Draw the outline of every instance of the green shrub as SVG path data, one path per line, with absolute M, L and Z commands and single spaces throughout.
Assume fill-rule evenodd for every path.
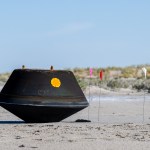
M 110 80 L 107 84 L 108 87 L 113 89 L 116 88 L 121 88 L 122 86 L 120 82 L 118 80 L 114 79 L 115 80 Z

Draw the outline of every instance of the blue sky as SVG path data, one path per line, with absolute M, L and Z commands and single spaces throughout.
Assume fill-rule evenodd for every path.
M 48 0 L 27 0 L 23 1 L 17 0 L 5 0 L 4 2 L 0 1 L 0 65 L 0 72 L 8 72 L 20 67 L 24 64 L 29 68 L 39 68 L 48 69 L 52 65 L 57 69 L 61 69 L 73 67 L 96 67 L 119 66 L 124 66 L 141 64 L 150 63 L 150 18 L 149 20 L 150 12 L 150 1 L 148 0 L 140 1 L 142 0 L 104 0 L 54 0 L 56 1 Z

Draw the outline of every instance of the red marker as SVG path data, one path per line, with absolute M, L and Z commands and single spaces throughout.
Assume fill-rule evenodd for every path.
M 101 69 L 100 74 L 100 80 L 104 79 L 103 78 L 103 71 Z

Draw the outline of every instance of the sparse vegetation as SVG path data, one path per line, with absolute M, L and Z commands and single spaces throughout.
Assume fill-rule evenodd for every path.
M 111 89 L 122 88 L 126 88 L 135 89 L 138 91 L 145 89 L 147 89 L 150 93 L 150 65 L 140 65 L 136 66 L 131 66 L 122 68 L 120 67 L 116 67 L 98 68 L 93 68 L 93 75 L 91 79 L 90 80 L 89 72 L 89 68 L 76 68 L 72 70 L 74 73 L 77 79 L 79 84 L 83 90 L 89 85 L 89 82 L 91 82 L 91 85 L 99 86 L 99 83 L 102 82 L 102 87 L 105 88 Z M 142 72 L 142 67 L 146 67 L 147 71 L 147 78 L 145 81 Z M 100 81 L 99 76 L 99 74 L 100 70 L 104 70 L 104 74 L 103 81 Z
M 6 82 L 8 79 L 10 75 L 10 73 L 3 73 L 5 74 L 0 74 L 0 81 L 2 82 Z
M 93 68 L 93 73 L 92 78 L 90 78 L 89 71 L 90 68 L 77 68 L 71 69 L 67 68 L 66 70 L 70 70 L 74 72 L 76 78 L 80 86 L 84 91 L 89 84 L 89 83 L 94 86 L 99 86 L 101 81 L 101 86 L 104 88 L 109 89 L 126 88 L 135 89 L 138 91 L 145 89 L 150 93 L 150 65 L 146 65 L 131 66 L 122 68 L 120 67 L 116 67 L 98 68 Z M 10 75 L 10 73 L 3 73 L 5 74 L 0 74 L 0 82 L 6 82 Z M 147 79 L 145 80 L 143 75 L 142 74 L 142 70 L 141 72 L 142 67 L 146 67 L 147 71 Z M 102 82 L 101 80 L 100 82 L 99 75 L 100 70 L 104 70 L 104 74 Z

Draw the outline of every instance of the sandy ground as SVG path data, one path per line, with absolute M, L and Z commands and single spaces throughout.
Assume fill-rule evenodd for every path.
M 98 97 L 92 97 L 90 101 L 90 107 L 85 109 L 74 115 L 58 123 L 36 124 L 26 124 L 21 120 L 2 108 L 0 106 L 0 149 L 7 150 L 14 150 L 18 149 L 27 150 L 33 149 L 44 150 L 50 150 L 48 149 L 57 150 L 59 149 L 64 150 L 114 150 L 149 150 L 150 148 L 150 96 L 146 95 L 145 109 L 144 122 L 143 121 L 143 97 L 139 95 L 132 95 L 128 97 L 130 95 L 114 95 L 113 94 L 114 98 L 108 94 L 100 98 L 100 104 L 99 123 L 98 120 L 98 108 L 99 104 Z M 90 119 L 92 121 L 88 123 L 76 123 L 75 121 L 76 119 Z M 89 113 L 89 118 L 88 117 L 88 111 Z
M 0 92 L 3 86 L 0 84 Z

